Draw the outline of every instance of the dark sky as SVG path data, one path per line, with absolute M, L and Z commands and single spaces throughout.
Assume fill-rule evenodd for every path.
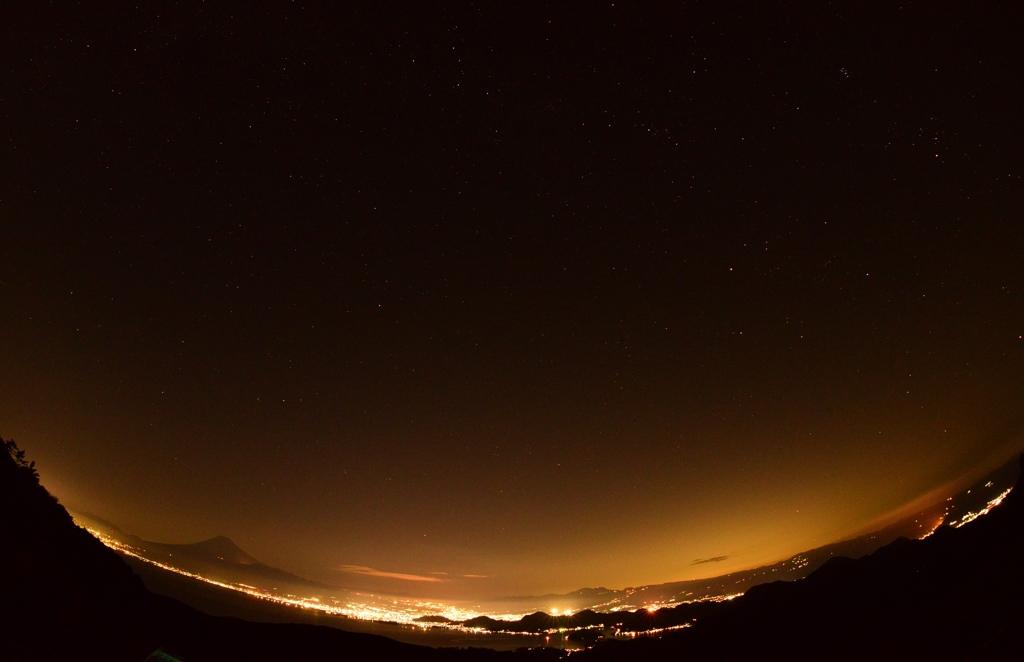
M 39 463 L 44 484 L 70 506 L 96 513 L 147 539 L 186 543 L 224 533 L 260 559 L 331 583 L 457 596 L 562 591 L 589 585 L 623 586 L 711 575 L 766 562 L 848 535 L 936 488 L 1019 450 L 1024 380 L 1024 219 L 1021 12 L 934 3 L 523 3 L 428 6 L 392 3 L 84 4 L 39 2 L 5 7 L 0 53 L 0 430 Z M 344 565 L 440 580 L 430 582 L 345 572 Z

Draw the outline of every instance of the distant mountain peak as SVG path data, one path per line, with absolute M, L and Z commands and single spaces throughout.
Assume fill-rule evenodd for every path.
M 196 544 L 216 546 L 220 546 L 231 549 L 235 549 L 242 552 L 241 548 L 228 537 L 223 535 L 219 535 Z
M 186 550 L 195 555 L 242 565 L 261 565 L 263 564 L 242 549 L 228 537 L 220 535 L 201 542 L 172 546 L 184 550 Z

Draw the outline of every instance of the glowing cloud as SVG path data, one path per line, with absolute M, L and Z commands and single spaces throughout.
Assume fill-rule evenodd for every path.
M 436 577 L 410 574 L 398 573 L 383 571 L 364 566 L 350 565 L 342 565 L 335 569 L 341 572 L 377 577 L 395 579 L 406 581 L 431 582 L 441 582 L 445 580 Z
M 715 563 L 720 562 L 729 558 L 728 554 L 723 556 L 719 556 L 702 559 L 695 559 L 690 565 L 695 565 L 709 563 Z

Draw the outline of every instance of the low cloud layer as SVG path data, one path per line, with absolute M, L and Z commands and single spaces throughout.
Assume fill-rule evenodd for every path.
M 407 581 L 428 582 L 441 582 L 445 580 L 438 577 L 384 571 L 365 566 L 349 565 L 342 565 L 336 569 L 341 572 Z
M 722 556 L 718 556 L 701 559 L 695 559 L 690 565 L 695 565 L 709 563 L 716 563 L 731 558 L 727 555 Z

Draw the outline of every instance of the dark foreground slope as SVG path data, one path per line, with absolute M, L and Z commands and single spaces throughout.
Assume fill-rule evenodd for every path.
M 802 581 L 772 583 L 755 587 L 739 598 L 704 611 L 691 627 L 658 639 L 605 643 L 577 656 L 584 661 L 635 659 L 667 660 L 752 659 L 817 660 L 1024 660 L 1024 474 L 1009 496 L 987 515 L 959 529 L 943 527 L 924 540 L 901 539 L 861 559 L 835 558 Z M 673 610 L 657 615 L 668 624 Z
M 238 619 L 212 617 L 146 590 L 126 564 L 114 553 L 74 523 L 62 506 L 40 485 L 33 468 L 20 460 L 14 445 L 6 441 L 0 456 L 0 521 L 4 530 L 0 540 L 0 605 L 4 605 L 0 626 L 0 660 L 91 660 L 140 662 L 159 647 L 189 662 L 208 660 L 307 660 L 354 659 L 453 660 L 500 659 L 512 655 L 479 650 L 436 649 L 399 643 L 383 637 L 309 625 L 254 623 Z M 525 658 L 558 654 L 553 652 L 527 654 Z
M 571 657 L 575 660 L 721 660 L 744 659 L 827 660 L 1024 660 L 1021 633 L 1024 626 L 1024 477 L 1000 506 L 962 529 L 942 528 L 926 540 L 899 540 L 859 560 L 835 558 L 803 580 L 759 585 L 731 602 L 687 605 L 650 614 L 617 614 L 615 620 L 646 618 L 646 628 L 690 623 L 692 627 L 657 638 L 605 642 Z M 460 660 L 556 660 L 566 653 L 550 649 L 503 653 L 481 650 L 436 649 L 399 643 L 387 638 L 310 625 L 261 623 L 209 616 L 168 598 L 152 595 L 117 555 L 72 522 L 65 510 L 39 485 L 37 477 L 6 442 L 0 456 L 0 606 L 0 660 L 142 660 L 156 648 L 162 648 L 190 662 L 205 660 L 318 660 L 345 659 Z

